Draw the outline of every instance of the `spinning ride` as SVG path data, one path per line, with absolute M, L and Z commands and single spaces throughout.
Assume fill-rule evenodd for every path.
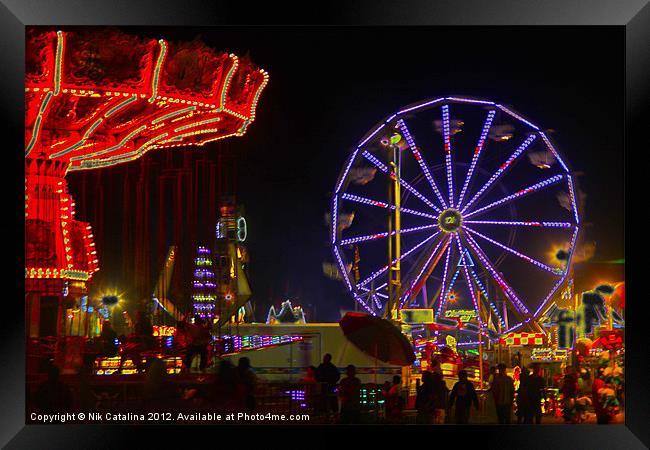
M 579 218 L 572 175 L 564 160 L 540 128 L 506 106 L 491 101 L 469 98 L 443 97 L 403 108 L 378 124 L 360 141 L 348 159 L 338 179 L 333 198 L 331 239 L 334 255 L 346 286 L 357 303 L 371 314 L 396 318 L 397 310 L 407 307 L 433 308 L 438 322 L 449 309 L 476 310 L 476 332 L 498 322 L 501 332 L 522 328 L 540 330 L 535 320 L 543 313 L 552 297 L 566 280 L 579 229 Z M 561 262 L 549 260 L 547 253 L 548 244 L 559 241 L 568 258 Z
M 180 44 L 128 35 L 113 29 L 74 29 L 68 32 L 33 27 L 27 34 L 25 87 L 26 229 L 26 291 L 30 336 L 61 333 L 62 307 L 74 304 L 74 298 L 86 294 L 86 283 L 99 268 L 90 224 L 74 220 L 74 201 L 68 193 L 64 176 L 70 171 L 93 169 L 133 161 L 152 149 L 205 144 L 212 141 L 243 135 L 255 116 L 257 101 L 268 80 L 267 72 L 255 67 L 250 60 L 210 49 L 199 41 Z M 44 328 L 40 310 L 45 297 L 55 312 L 53 322 Z

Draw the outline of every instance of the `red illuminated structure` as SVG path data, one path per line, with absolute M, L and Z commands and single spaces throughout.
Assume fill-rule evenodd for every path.
M 234 136 L 242 136 L 254 118 L 257 101 L 268 80 L 267 72 L 255 67 L 248 59 L 212 50 L 199 41 L 178 44 L 128 35 L 114 29 L 79 29 L 63 31 L 34 28 L 28 32 L 26 43 L 25 105 L 26 209 L 26 282 L 27 334 L 32 337 L 62 334 L 63 312 L 75 306 L 87 290 L 86 284 L 99 268 L 90 224 L 74 220 L 74 201 L 67 191 L 65 176 L 69 171 L 94 169 L 131 161 L 154 149 L 203 144 Z M 46 320 L 44 308 L 51 308 Z

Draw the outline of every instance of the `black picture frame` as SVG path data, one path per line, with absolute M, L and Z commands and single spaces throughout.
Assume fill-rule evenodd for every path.
M 434 25 L 438 26 L 485 25 L 611 25 L 625 28 L 625 86 L 626 110 L 620 112 L 625 118 L 625 171 L 626 205 L 637 204 L 631 197 L 637 195 L 643 201 L 644 172 L 650 140 L 648 136 L 650 87 L 650 6 L 646 0 L 607 1 L 549 0 L 543 2 L 505 0 L 485 2 L 479 0 L 390 2 L 386 1 L 364 1 L 335 5 L 324 2 L 320 5 L 308 3 L 297 9 L 276 2 L 261 5 L 216 1 L 125 0 L 93 1 L 2 0 L 0 7 L 0 89 L 4 134 L 2 146 L 12 168 L 3 180 L 8 188 L 4 197 L 5 218 L 2 228 L 5 245 L 4 260 L 11 263 L 3 271 L 4 302 L 0 329 L 2 353 L 1 381 L 3 419 L 0 425 L 0 444 L 9 448 L 41 448 L 64 447 L 95 448 L 131 446 L 136 433 L 145 433 L 149 445 L 175 445 L 178 438 L 187 443 L 203 436 L 218 445 L 220 431 L 212 427 L 177 428 L 92 425 L 25 425 L 25 374 L 24 309 L 21 303 L 23 252 L 21 238 L 24 234 L 21 210 L 24 206 L 20 186 L 21 153 L 17 149 L 23 145 L 24 31 L 26 25 L 46 25 L 231 26 L 275 23 L 280 26 L 337 25 Z M 647 320 L 643 310 L 641 272 L 647 265 L 639 242 L 643 241 L 642 222 L 633 216 L 633 208 L 626 208 L 626 276 L 630 298 L 626 336 L 626 422 L 624 426 L 582 426 L 504 427 L 488 426 L 460 428 L 436 427 L 435 436 L 450 432 L 454 442 L 476 440 L 476 444 L 502 448 L 587 448 L 632 449 L 650 447 L 650 421 L 647 382 L 649 378 Z M 228 433 L 248 444 L 254 439 L 269 442 L 284 434 L 278 445 L 308 445 L 318 435 L 291 437 L 277 427 L 265 428 L 258 433 L 247 433 L 242 428 Z M 365 445 L 363 439 L 391 434 L 405 445 L 421 445 L 404 439 L 435 439 L 440 446 L 439 437 L 421 437 L 417 428 L 413 432 L 383 427 L 365 427 L 355 445 Z M 325 430 L 331 436 L 340 431 L 342 427 Z

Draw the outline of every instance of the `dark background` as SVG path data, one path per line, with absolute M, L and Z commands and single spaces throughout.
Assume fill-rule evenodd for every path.
M 582 239 L 597 242 L 594 262 L 623 258 L 623 193 L 624 29 L 612 27 L 439 27 L 259 28 L 121 27 L 124 32 L 173 41 L 201 39 L 211 47 L 241 55 L 249 53 L 254 63 L 268 71 L 271 80 L 260 97 L 256 119 L 243 137 L 195 148 L 159 150 L 144 157 L 161 162 L 168 152 L 205 152 L 237 154 L 237 164 L 226 165 L 236 172 L 234 188 L 238 202 L 245 206 L 249 232 L 247 242 L 252 260 L 250 266 L 257 320 L 264 320 L 269 306 L 289 297 L 304 307 L 311 322 L 339 320 L 341 309 L 353 309 L 353 304 L 342 283 L 324 277 L 321 264 L 332 259 L 324 216 L 329 211 L 332 191 L 348 154 L 364 134 L 380 120 L 404 105 L 441 95 L 477 96 L 509 105 L 542 128 L 552 130 L 551 137 L 571 167 L 584 194 Z M 92 209 L 105 208 L 102 236 L 96 233 L 101 269 L 94 284 L 125 284 L 120 274 L 121 247 L 110 242 L 120 238 L 121 215 L 114 213 L 122 197 L 107 198 L 103 204 L 80 201 L 78 174 L 70 173 L 70 191 L 77 200 L 78 219 L 92 221 Z M 84 173 L 91 183 L 122 184 L 123 166 Z M 198 237 L 214 233 L 214 219 L 203 220 Z M 194 257 L 195 249 L 181 249 L 186 261 Z M 164 255 L 151 255 L 155 266 Z

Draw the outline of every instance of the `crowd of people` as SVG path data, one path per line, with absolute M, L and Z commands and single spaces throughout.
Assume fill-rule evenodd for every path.
M 491 368 L 483 382 L 487 388 L 481 402 L 473 384 L 464 370 L 458 371 L 458 379 L 450 390 L 436 360 L 416 383 L 416 422 L 420 424 L 468 424 L 480 412 L 483 416 L 494 415 L 499 424 L 511 424 L 513 413 L 517 424 L 541 424 L 547 382 L 539 365 L 518 369 L 512 378 L 503 363 Z M 99 340 L 98 355 L 110 357 L 120 356 L 119 374 L 126 360 L 131 359 L 139 373 L 144 374 L 142 405 L 149 409 L 166 408 L 181 405 L 201 405 L 223 411 L 254 410 L 258 407 L 257 388 L 260 381 L 247 357 L 240 357 L 236 367 L 228 360 L 217 360 L 213 386 L 209 388 L 182 389 L 170 381 L 164 362 L 156 357 L 142 358 L 154 345 L 152 322 L 143 314 L 138 314 L 133 331 L 129 336 L 118 336 L 109 322 L 105 322 Z M 364 409 L 361 399 L 362 385 L 354 365 L 347 365 L 342 378 L 340 369 L 334 365 L 330 354 L 325 354 L 319 367 L 309 366 L 300 380 L 312 410 L 334 422 L 348 424 L 361 423 Z M 578 423 L 585 420 L 587 408 L 593 407 L 599 424 L 610 423 L 618 412 L 622 393 L 622 377 L 616 370 L 602 367 L 593 377 L 584 369 L 577 373 L 567 369 L 564 377 L 548 379 L 550 385 L 559 389 L 563 419 L 568 423 Z M 112 398 L 105 393 L 97 395 L 88 387 L 93 364 L 81 367 L 74 403 L 71 388 L 59 379 L 59 369 L 51 365 L 47 371 L 47 379 L 36 389 L 34 405 L 38 411 L 63 411 L 82 407 L 90 411 Z M 184 321 L 177 324 L 177 346 L 183 350 L 183 368 L 188 372 L 198 356 L 198 372 L 204 372 L 209 362 L 210 328 L 205 321 L 198 319 L 190 323 Z M 403 423 L 408 397 L 400 376 L 394 375 L 392 382 L 386 381 L 383 387 L 371 386 L 376 404 L 384 404 L 375 418 L 388 423 Z

